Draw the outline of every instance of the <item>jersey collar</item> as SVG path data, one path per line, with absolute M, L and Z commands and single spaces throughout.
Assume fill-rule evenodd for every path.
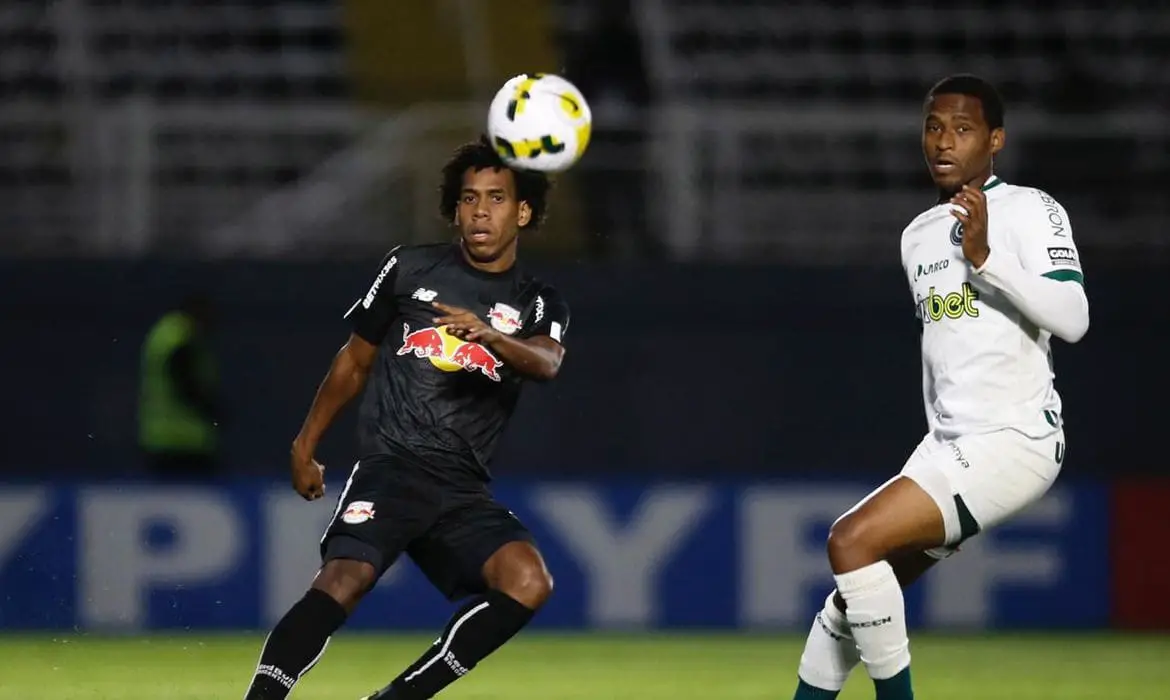
M 452 254 L 463 269 L 470 274 L 477 277 L 488 280 L 495 280 L 511 278 L 520 275 L 519 263 L 519 259 L 508 269 L 498 272 L 491 272 L 479 269 L 470 263 L 465 256 L 461 241 L 456 241 L 452 246 Z
M 991 174 L 980 188 L 982 192 L 987 192 L 1005 183 L 1004 181 L 995 174 Z M 936 206 L 941 206 L 946 203 L 947 199 L 945 197 L 941 197 Z
M 985 192 L 1005 183 L 996 174 L 992 174 L 981 187 L 981 191 Z

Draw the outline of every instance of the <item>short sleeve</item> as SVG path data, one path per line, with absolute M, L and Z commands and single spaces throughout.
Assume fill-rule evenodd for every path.
M 1041 190 L 1031 190 L 1021 195 L 1009 212 L 1013 219 L 1011 228 L 1015 239 L 1016 252 L 1023 266 L 1027 271 L 1060 281 L 1069 281 L 1084 284 L 1083 273 L 1068 214 L 1057 200 Z
M 568 329 L 570 318 L 570 311 L 567 303 L 557 290 L 546 285 L 535 298 L 532 303 L 532 312 L 529 318 L 528 325 L 524 332 L 524 337 L 548 336 L 559 343 L 564 344 L 564 339 Z
M 368 342 L 377 345 L 381 343 L 397 314 L 397 307 L 395 299 L 395 290 L 400 270 L 401 248 L 394 248 L 383 258 L 371 283 L 363 295 L 358 298 L 344 315 L 354 333 Z

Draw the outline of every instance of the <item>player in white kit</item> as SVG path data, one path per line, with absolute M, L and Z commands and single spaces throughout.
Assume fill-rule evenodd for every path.
M 1004 146 L 1003 105 L 994 87 L 975 76 L 961 75 L 943 79 L 931 89 L 924 103 L 922 145 L 927 164 L 939 194 L 937 204 L 915 218 L 901 235 L 902 262 L 922 326 L 923 397 L 929 429 L 900 472 L 834 522 L 828 541 L 828 556 L 837 586 L 814 621 L 800 664 L 796 700 L 835 699 L 855 665 L 864 663 L 880 700 L 906 700 L 913 697 L 902 588 L 954 551 L 962 541 L 1004 521 L 1044 495 L 1058 475 L 1065 454 L 1061 399 L 1055 388 L 1050 347 L 1052 335 L 1073 344 L 1086 333 L 1089 323 L 1088 302 L 1068 215 L 1057 201 L 1041 190 L 1006 183 L 992 172 L 993 158 Z

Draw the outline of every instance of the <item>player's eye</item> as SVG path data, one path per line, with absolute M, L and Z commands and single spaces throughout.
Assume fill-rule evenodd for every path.
M 493 202 L 498 203 L 502 203 L 504 200 L 504 196 L 501 194 L 496 194 L 492 196 L 492 198 Z

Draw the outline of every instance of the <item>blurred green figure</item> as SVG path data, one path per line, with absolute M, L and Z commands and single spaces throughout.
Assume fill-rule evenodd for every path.
M 138 420 L 139 445 L 146 458 L 147 467 L 155 476 L 185 478 L 211 476 L 217 469 L 218 434 L 219 429 L 218 372 L 207 338 L 213 322 L 213 309 L 210 300 L 200 295 L 190 295 L 176 308 L 162 316 L 149 331 L 142 348 Z

